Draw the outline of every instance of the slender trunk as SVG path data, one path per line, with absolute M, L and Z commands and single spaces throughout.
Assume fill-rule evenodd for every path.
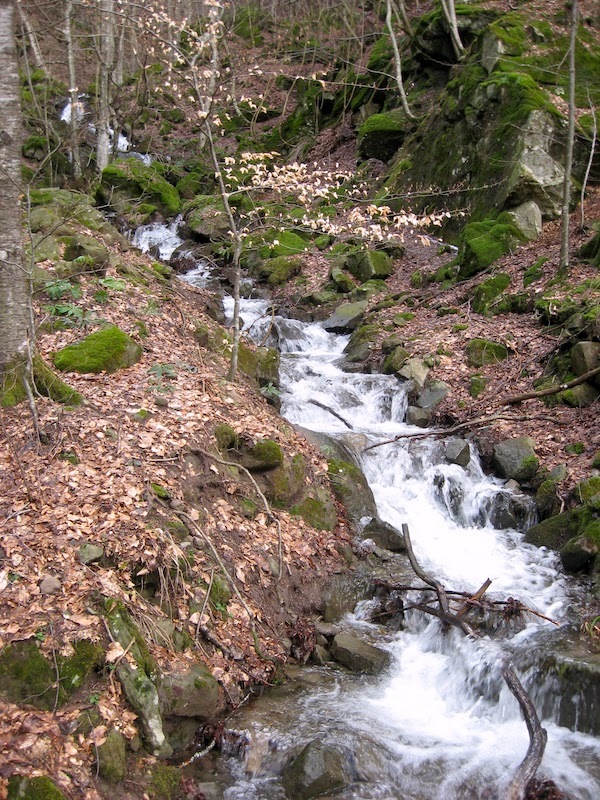
M 80 178 L 82 173 L 80 156 L 78 131 L 79 127 L 79 104 L 78 89 L 76 81 L 75 58 L 73 43 L 72 27 L 73 5 L 72 0 L 66 0 L 65 5 L 65 39 L 67 50 L 67 60 L 69 76 L 70 118 L 69 122 L 70 142 L 70 154 L 73 174 L 76 179 Z
M 592 135 L 592 139 L 590 147 L 590 153 L 586 170 L 582 184 L 580 201 L 581 209 L 581 219 L 580 226 L 583 231 L 585 225 L 585 213 L 584 202 L 587 185 L 593 163 L 597 140 L 597 136 L 598 130 L 596 110 L 589 96 L 589 90 L 588 93 L 588 100 L 593 121 Z
M 13 2 L 0 0 L 0 218 L 3 222 L 0 226 L 0 374 L 5 373 L 10 364 L 28 357 L 30 346 L 29 308 L 30 304 L 28 275 L 25 267 L 22 248 L 21 175 L 21 155 L 22 135 L 19 76 L 14 34 L 15 10 Z
M 97 168 L 99 173 L 109 164 L 110 156 L 110 117 L 111 113 L 110 106 L 111 73 L 114 57 L 114 35 L 113 14 L 114 0 L 100 0 L 99 4 L 100 18 L 100 29 L 98 99 L 97 141 Z
M 441 0 L 442 9 L 449 26 L 451 39 L 454 51 L 457 59 L 461 59 L 464 54 L 465 49 L 460 37 L 457 20 L 454 0 Z
M 576 75 L 575 64 L 575 55 L 576 37 L 578 22 L 578 0 L 572 0 L 572 8 L 569 53 L 569 104 L 568 127 L 563 190 L 562 219 L 561 242 L 559 272 L 564 273 L 569 269 L 569 211 L 571 195 L 571 178 L 573 157 L 575 126 L 575 79 Z
M 392 0 L 386 0 L 386 24 L 390 38 L 394 55 L 395 73 L 396 80 L 400 94 L 403 109 L 408 118 L 412 120 L 415 118 L 410 109 L 405 91 L 402 73 L 402 65 L 401 58 L 392 22 Z
M 414 36 L 414 32 L 408 17 L 404 0 L 399 0 L 398 4 L 399 14 L 403 29 L 407 35 L 411 40 Z
M 16 0 L 16 3 L 22 28 L 30 47 L 34 63 L 36 67 L 43 70 L 47 73 L 47 69 L 38 41 L 36 34 L 22 6 L 21 0 Z

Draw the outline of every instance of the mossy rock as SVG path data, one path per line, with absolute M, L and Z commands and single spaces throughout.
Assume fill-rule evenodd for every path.
M 393 265 L 389 256 L 382 251 L 371 250 L 350 253 L 346 259 L 346 268 L 351 274 L 363 283 L 368 281 L 373 278 L 385 278 L 390 276 L 393 271 Z
M 290 458 L 284 458 L 283 464 L 260 475 L 263 492 L 269 501 L 281 508 L 287 508 L 300 496 L 304 489 L 306 476 L 306 463 L 304 457 L 299 453 Z
M 467 356 L 468 362 L 470 366 L 479 367 L 498 362 L 508 357 L 508 350 L 505 345 L 482 338 L 474 338 L 469 341 L 466 346 Z
M 216 425 L 214 434 L 216 439 L 219 450 L 224 453 L 231 449 L 236 449 L 239 445 L 239 437 L 236 431 L 231 426 L 226 423 L 220 423 Z
M 573 408 L 583 408 L 593 405 L 600 397 L 600 389 L 590 383 L 585 382 L 559 393 L 558 399 L 567 405 Z
M 97 748 L 97 756 L 98 774 L 102 778 L 110 783 L 118 783 L 122 781 L 126 774 L 127 766 L 126 741 L 122 734 L 115 729 L 111 729 L 107 734 L 105 741 Z
M 133 210 L 139 201 L 149 201 L 156 205 L 165 216 L 172 216 L 178 214 L 181 208 L 181 202 L 177 189 L 161 175 L 159 166 L 157 162 L 147 165 L 137 158 L 127 158 L 117 160 L 103 170 L 100 185 L 97 192 L 99 199 L 119 213 L 128 213 Z
M 369 116 L 361 126 L 358 132 L 357 148 L 359 158 L 363 160 L 375 158 L 381 161 L 388 161 L 401 146 L 414 125 L 400 108 L 394 110 Z
M 372 352 L 374 343 L 376 342 L 380 332 L 380 326 L 376 324 L 369 324 L 358 327 L 352 334 L 344 352 L 345 357 L 348 362 L 353 363 L 361 362 L 366 360 Z
M 405 336 L 401 333 L 394 333 L 384 339 L 381 345 L 381 349 L 384 354 L 389 354 L 398 347 L 404 346 L 405 340 Z
M 260 279 L 266 281 L 269 286 L 279 286 L 285 284 L 293 277 L 297 275 L 301 272 L 303 261 L 299 256 L 278 256 L 260 262 L 260 264 L 252 270 L 253 274 L 257 275 Z
M 503 477 L 520 482 L 531 480 L 534 476 L 539 466 L 539 462 L 534 450 L 534 441 L 529 437 L 516 437 L 500 442 L 494 446 L 494 453 L 493 458 L 495 466 Z
M 469 395 L 475 399 L 481 395 L 487 386 L 488 381 L 484 376 L 476 374 L 470 377 L 469 382 Z
M 336 285 L 336 290 L 342 293 L 349 293 L 355 289 L 355 283 L 349 275 L 348 275 L 341 267 L 333 265 L 330 271 L 330 279 Z
M 74 234 L 76 235 L 59 238 L 59 242 L 64 245 L 64 250 L 63 257 L 66 262 L 75 262 L 79 258 L 82 265 L 80 272 L 89 272 L 95 275 L 104 275 L 110 259 L 110 254 L 107 248 L 100 242 L 96 239 L 83 234 Z
M 334 495 L 346 508 L 351 519 L 357 523 L 364 517 L 373 517 L 377 513 L 373 494 L 363 473 L 355 464 L 339 459 L 330 459 L 328 463 L 328 474 Z
M 309 525 L 318 530 L 322 530 L 333 531 L 337 523 L 337 514 L 333 503 L 328 493 L 322 489 L 317 488 L 290 509 L 291 513 L 301 517 Z
M 220 197 L 199 195 L 184 206 L 185 223 L 196 236 L 209 241 L 221 242 L 230 240 L 231 226 L 223 203 Z
M 596 561 L 600 553 L 600 520 L 596 519 L 587 523 L 579 535 L 571 539 L 561 548 L 560 553 L 562 563 L 565 570 L 569 572 L 579 572 L 590 567 L 592 563 Z
M 498 217 L 478 222 L 468 223 L 463 229 L 460 236 L 460 246 L 457 261 L 459 268 L 459 278 L 466 279 L 484 270 L 506 253 L 510 251 L 525 238 L 505 214 Z
M 557 483 L 554 479 L 548 478 L 541 483 L 536 492 L 535 499 L 539 517 L 542 521 L 550 517 L 554 516 L 560 512 L 562 503 L 558 492 Z
M 257 382 L 260 387 L 271 385 L 277 387 L 279 384 L 279 352 L 273 348 L 265 347 L 259 347 L 252 349 L 243 342 L 240 342 L 238 353 L 238 366 L 240 371 Z
M 388 355 L 384 361 L 382 368 L 382 372 L 385 374 L 399 374 L 400 371 L 410 357 L 410 353 L 402 346 L 398 346 L 390 353 Z
M 32 778 L 18 775 L 13 775 L 8 782 L 8 800 L 67 800 L 66 796 L 61 792 L 49 778 L 45 776 L 40 776 Z
M 10 701 L 14 703 L 26 702 L 43 709 L 50 710 L 65 703 L 72 694 L 79 689 L 92 670 L 100 666 L 103 662 L 104 655 L 102 647 L 87 640 L 82 640 L 73 644 L 74 654 L 68 657 L 57 654 L 55 663 L 45 658 L 34 640 L 25 640 L 6 646 L 0 656 L 0 692 Z M 57 689 L 57 672 L 59 685 Z
M 592 499 L 596 495 L 600 494 L 600 476 L 591 476 L 591 477 L 580 482 L 573 490 L 573 496 L 581 503 L 585 503 Z
M 142 355 L 142 348 L 127 334 L 116 326 L 109 326 L 89 335 L 78 343 L 67 346 L 56 353 L 53 358 L 54 365 L 62 371 L 85 373 L 99 373 L 104 371 L 110 373 L 130 366 L 138 362 Z
M 216 679 L 204 664 L 197 662 L 185 672 L 176 671 L 162 674 L 160 683 L 159 694 L 160 709 L 163 717 L 191 717 L 205 721 L 211 719 L 224 708 L 223 694 Z M 226 602 L 221 601 L 218 607 L 226 607 Z
M 524 540 L 529 543 L 554 550 L 559 550 L 570 540 L 580 535 L 593 520 L 592 511 L 586 506 L 579 506 L 573 509 L 551 517 L 529 528 L 525 535 Z
M 497 312 L 493 308 L 494 302 L 503 294 L 510 284 L 510 276 L 505 273 L 500 273 L 479 284 L 474 291 L 472 305 L 472 309 L 477 313 L 488 316 Z
M 172 800 L 177 796 L 182 778 L 182 772 L 179 767 L 158 763 L 152 769 L 152 775 L 149 788 L 150 797 L 154 800 Z
M 284 457 L 282 449 L 278 443 L 269 439 L 264 439 L 249 447 L 243 447 L 240 453 L 240 463 L 249 470 L 253 470 L 260 471 L 273 469 L 283 464 Z

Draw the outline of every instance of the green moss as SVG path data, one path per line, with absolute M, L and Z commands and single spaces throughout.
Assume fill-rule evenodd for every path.
M 227 581 L 218 574 L 214 574 L 210 591 L 209 599 L 211 604 L 214 609 L 221 612 L 225 612 L 232 595 L 231 590 Z
M 369 57 L 367 64 L 367 70 L 374 72 L 389 72 L 389 66 L 393 55 L 393 51 L 390 40 L 389 34 L 384 33 L 377 41 L 372 48 Z
M 121 159 L 105 168 L 102 174 L 100 186 L 98 192 L 101 200 L 120 210 L 130 211 L 133 207 L 132 202 L 148 199 L 157 205 L 162 212 L 169 216 L 177 215 L 182 207 L 179 195 L 175 187 L 168 182 L 160 173 L 160 166 L 155 162 L 151 165 L 144 164 L 141 160 L 133 158 Z M 121 202 L 123 206 L 119 208 Z
M 248 449 L 249 456 L 260 464 L 260 468 L 265 469 L 273 469 L 283 463 L 283 452 L 279 444 L 273 440 L 265 439 L 258 442 Z
M 36 642 L 31 640 L 14 643 L 5 647 L 0 655 L 0 692 L 12 703 L 29 703 L 43 709 L 49 710 L 53 708 L 57 697 L 56 676 L 55 670 L 42 654 Z
M 574 496 L 582 503 L 589 501 L 594 496 L 600 493 L 600 476 L 593 476 L 579 483 L 574 490 Z
M 504 293 L 510 284 L 510 278 L 508 274 L 504 273 L 499 273 L 478 285 L 474 292 L 472 306 L 473 310 L 477 313 L 485 315 L 489 315 L 493 313 L 490 308 L 494 300 Z
M 474 338 L 467 343 L 466 348 L 469 365 L 477 367 L 495 363 L 508 357 L 508 349 L 503 344 L 480 338 Z
M 165 487 L 160 484 L 156 483 L 150 483 L 150 487 L 157 498 L 161 499 L 166 500 L 170 499 L 171 495 Z
M 408 133 L 414 125 L 400 108 L 391 111 L 372 115 L 368 117 L 359 129 L 357 145 L 359 157 L 365 159 L 375 157 L 381 160 L 386 161 L 390 159 L 403 143 Z
M 335 509 L 328 496 L 316 492 L 314 495 L 305 497 L 297 504 L 290 509 L 291 513 L 302 517 L 307 524 L 318 530 L 326 530 L 331 531 L 334 529 L 337 519 Z
M 501 214 L 498 218 L 469 223 L 461 231 L 459 253 L 456 262 L 459 266 L 459 278 L 465 279 L 481 272 L 514 247 L 520 241 L 524 240 L 523 234 L 509 221 L 508 215 Z
M 474 375 L 470 377 L 469 384 L 469 392 L 471 397 L 475 398 L 475 399 L 481 395 L 487 386 L 488 381 L 484 376 L 480 375 Z
M 182 772 L 178 767 L 161 764 L 156 764 L 152 769 L 152 775 L 149 790 L 151 797 L 157 800 L 172 800 L 176 795 L 179 789 L 182 777 Z
M 583 454 L 585 451 L 585 445 L 581 442 L 577 442 L 573 443 L 565 445 L 565 451 L 570 454 L 575 455 Z
M 123 648 L 127 648 L 144 674 L 136 676 L 141 689 L 149 688 L 153 685 L 149 683 L 147 676 L 151 677 L 157 673 L 157 666 L 149 651 L 144 637 L 122 603 L 111 598 L 107 598 L 105 602 L 105 617 L 113 638 L 120 643 Z
M 40 394 L 64 405 L 77 406 L 83 404 L 83 397 L 75 390 L 62 381 L 53 371 L 49 369 L 40 357 L 35 355 L 32 362 L 32 373 L 36 391 Z M 24 383 L 26 372 L 25 363 L 16 361 L 13 366 L 7 368 L 0 382 L 0 406 L 5 407 L 13 406 L 26 399 L 27 395 Z
M 600 451 L 598 451 L 593 458 L 591 464 L 592 468 L 596 469 L 600 469 Z
M 285 284 L 294 276 L 299 274 L 301 270 L 303 262 L 301 258 L 297 256 L 278 256 L 261 262 L 253 272 L 268 283 L 271 286 L 277 286 Z
M 126 744 L 123 735 L 113 728 L 107 734 L 105 741 L 98 747 L 97 754 L 98 771 L 101 778 L 111 783 L 117 783 L 123 780 L 125 776 L 127 763 L 126 754 Z
M 342 503 L 345 501 L 354 493 L 350 486 L 353 481 L 357 485 L 361 485 L 364 481 L 364 477 L 360 470 L 353 464 L 340 459 L 332 459 L 328 461 L 328 472 L 334 493 Z
M 83 373 L 99 373 L 103 371 L 110 373 L 129 366 L 137 362 L 142 354 L 142 348 L 129 336 L 116 326 L 109 326 L 90 335 L 78 343 L 69 345 L 56 353 L 53 358 L 54 364 L 60 371 L 73 371 Z
M 66 800 L 65 796 L 48 777 L 44 776 L 29 778 L 23 776 L 13 775 L 8 782 L 8 800 Z
M 523 286 L 526 288 L 533 283 L 541 279 L 543 274 L 542 269 L 543 265 L 548 261 L 548 257 L 544 256 L 536 260 L 534 264 L 529 267 L 524 273 L 523 278 Z

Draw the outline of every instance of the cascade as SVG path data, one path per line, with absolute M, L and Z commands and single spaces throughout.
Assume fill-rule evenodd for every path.
M 453 629 L 443 634 L 439 621 L 409 610 L 399 632 L 369 622 L 368 603 L 359 604 L 341 623 L 391 653 L 391 667 L 378 677 L 347 674 L 334 667 L 304 667 L 302 680 L 292 690 L 269 693 L 236 712 L 227 724 L 243 732 L 245 759 L 229 758 L 224 800 L 285 800 L 281 775 L 292 756 L 316 739 L 344 754 L 353 774 L 348 785 L 329 794 L 341 800 L 489 800 L 499 796 L 526 752 L 530 740 L 518 705 L 499 672 L 502 655 L 508 655 L 520 669 L 522 681 L 535 699 L 549 738 L 538 775 L 554 780 L 574 800 L 597 800 L 600 796 L 600 739 L 558 725 L 555 700 L 556 682 L 527 667 L 567 626 L 575 585 L 561 572 L 557 555 L 523 543 L 523 531 L 531 521 L 525 515 L 518 530 L 493 528 L 491 508 L 511 495 L 499 480 L 484 474 L 473 446 L 467 468 L 446 462 L 442 444 L 434 438 L 401 441 L 365 450 L 365 444 L 378 444 L 400 434 L 417 431 L 404 423 L 407 400 L 402 386 L 394 376 L 348 373 L 343 370 L 343 352 L 349 337 L 329 333 L 319 324 L 271 317 L 267 300 L 242 300 L 242 317 L 247 335 L 280 349 L 281 412 L 291 423 L 337 438 L 353 456 L 370 483 L 380 518 L 397 528 L 408 523 L 417 559 L 424 569 L 453 589 L 473 592 L 489 577 L 494 598 L 518 597 L 530 609 L 559 622 L 558 629 L 541 617 L 530 616 L 525 624 L 507 628 L 502 638 L 472 640 Z M 165 260 L 180 243 L 175 222 L 172 226 L 143 226 L 133 241 L 144 250 L 156 245 Z M 184 276 L 191 284 L 206 285 L 207 269 L 203 265 Z M 225 310 L 231 317 L 233 300 L 225 297 Z

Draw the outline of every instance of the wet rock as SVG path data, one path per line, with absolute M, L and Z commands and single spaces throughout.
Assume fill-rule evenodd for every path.
M 561 561 L 565 571 L 573 573 L 578 572 L 587 568 L 593 563 L 600 552 L 600 520 L 596 525 L 588 526 L 591 530 L 571 539 L 561 548 L 560 553 Z
M 205 721 L 222 711 L 225 705 L 224 699 L 218 683 L 209 670 L 204 665 L 196 663 L 187 672 L 171 672 L 161 676 L 159 692 L 159 701 L 161 713 L 165 716 L 174 717 L 192 717 Z
M 378 518 L 374 518 L 365 527 L 363 531 L 363 536 L 372 540 L 377 546 L 396 553 L 405 552 L 406 550 L 405 542 L 401 532 L 388 523 L 383 521 Z
M 419 394 L 416 402 L 417 406 L 426 409 L 433 409 L 447 396 L 450 390 L 449 386 L 444 381 L 430 381 Z
M 282 776 L 282 782 L 289 800 L 311 800 L 341 788 L 351 781 L 352 773 L 348 759 L 343 753 L 319 740 L 315 740 L 305 746 L 298 756 L 294 759 Z
M 331 655 L 335 660 L 354 672 L 364 673 L 373 675 L 378 674 L 388 667 L 391 662 L 391 657 L 388 652 L 370 644 L 349 633 L 340 633 L 334 638 L 331 649 Z
M 544 520 L 559 513 L 561 509 L 561 499 L 559 495 L 556 480 L 548 479 L 541 483 L 536 492 L 535 500 L 540 520 Z
M 494 447 L 493 461 L 501 476 L 515 480 L 521 483 L 532 479 L 538 467 L 538 460 L 534 450 L 534 441 L 529 437 L 517 437 L 501 442 Z
M 327 663 L 332 661 L 332 657 L 328 650 L 323 646 L 317 643 L 311 655 L 311 662 L 317 665 L 321 666 Z
M 344 504 L 352 521 L 358 523 L 364 516 L 376 516 L 376 507 L 373 493 L 363 473 L 355 464 L 339 459 L 331 459 L 328 463 L 328 475 L 336 498 Z
M 406 416 L 406 424 L 412 425 L 423 428 L 426 428 L 430 423 L 432 414 L 430 410 L 420 408 L 416 406 L 408 406 Z
M 507 492 L 496 492 L 485 504 L 485 510 L 489 524 L 496 529 L 510 529 L 525 530 L 534 518 L 533 503 L 529 497 L 521 493 Z
M 321 609 L 323 621 L 329 623 L 338 621 L 344 614 L 353 611 L 359 601 L 373 597 L 375 589 L 371 578 L 366 576 L 360 576 L 353 574 L 335 575 L 324 590 Z
M 355 303 L 342 303 L 331 316 L 322 323 L 325 330 L 344 333 L 353 331 L 358 326 L 362 319 L 367 308 L 367 301 L 363 300 Z
M 42 595 L 50 595 L 58 593 L 61 589 L 62 585 L 60 580 L 55 576 L 47 574 L 43 577 L 39 584 L 39 588 Z
M 384 361 L 382 368 L 383 374 L 399 374 L 401 370 L 410 357 L 410 353 L 402 346 L 397 346 L 390 352 Z
M 582 647 L 565 647 L 565 652 L 557 652 L 546 657 L 537 672 L 536 684 L 542 686 L 552 682 L 554 690 L 540 695 L 537 709 L 540 716 L 556 720 L 557 724 L 567 728 L 596 736 L 600 735 L 600 715 L 596 712 L 600 704 L 600 654 L 596 653 L 582 652 Z
M 447 440 L 444 447 L 444 454 L 446 459 L 451 463 L 455 464 L 464 468 L 468 466 L 471 459 L 469 441 L 456 437 L 452 437 Z

